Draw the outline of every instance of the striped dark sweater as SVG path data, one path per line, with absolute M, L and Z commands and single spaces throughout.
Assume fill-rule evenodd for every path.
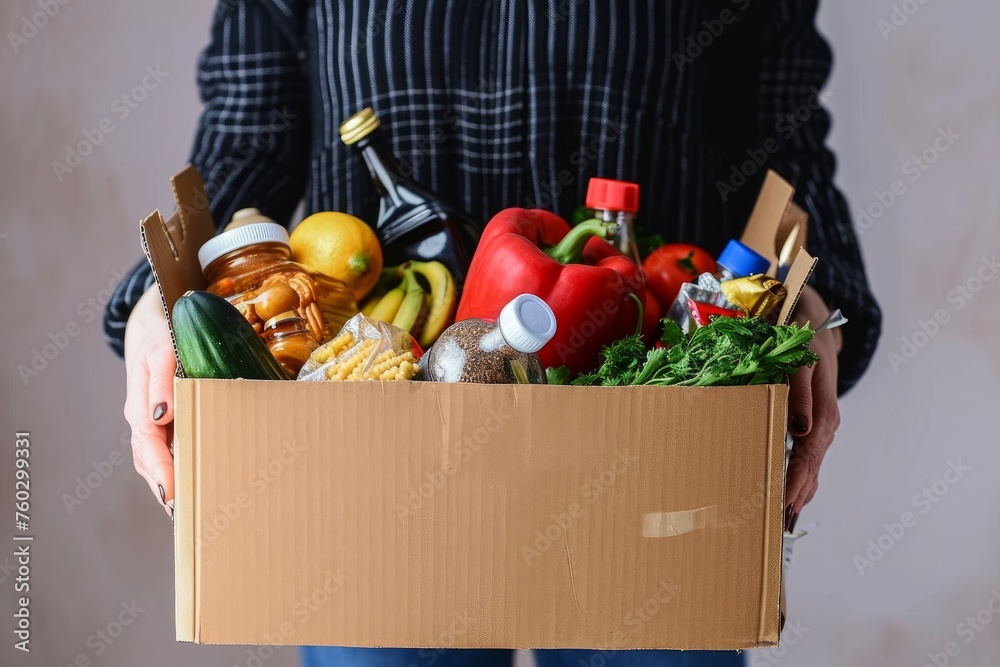
M 880 331 L 881 314 L 869 288 L 846 201 L 833 185 L 835 159 L 824 144 L 831 122 L 818 97 L 831 69 L 831 51 L 813 26 L 818 0 L 314 0 L 222 0 L 215 14 L 210 43 L 199 60 L 198 83 L 205 106 L 190 158 L 204 176 L 214 218 L 223 225 L 238 208 L 255 206 L 286 224 L 303 198 L 306 212 L 340 209 L 374 222 L 378 200 L 360 159 L 339 141 L 338 124 L 362 107 L 373 106 L 386 127 L 396 153 L 415 178 L 483 222 L 507 206 L 538 206 L 568 216 L 583 200 L 588 179 L 596 175 L 635 181 L 642 185 L 640 228 L 717 252 L 728 239 L 739 236 L 767 168 L 775 169 L 796 186 L 796 202 L 810 214 L 809 250 L 822 259 L 812 282 L 833 307 L 840 307 L 850 320 L 840 361 L 840 391 L 850 388 L 868 365 Z M 112 347 L 121 354 L 125 324 L 135 302 L 152 279 L 144 260 L 123 281 L 107 309 L 105 332 Z

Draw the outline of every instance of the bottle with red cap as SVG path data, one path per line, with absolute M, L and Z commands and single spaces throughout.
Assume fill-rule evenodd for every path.
M 637 245 L 634 220 L 639 208 L 639 185 L 635 183 L 595 177 L 590 179 L 586 199 L 586 207 L 595 211 L 595 216 L 605 221 L 618 223 L 618 230 L 613 238 L 609 239 L 617 249 L 641 267 L 642 262 Z

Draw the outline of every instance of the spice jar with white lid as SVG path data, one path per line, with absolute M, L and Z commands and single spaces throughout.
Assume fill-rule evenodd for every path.
M 547 384 L 546 372 L 536 353 L 550 341 L 556 332 L 556 321 L 553 311 L 543 300 L 533 294 L 523 294 L 516 297 L 502 309 L 496 322 L 477 319 L 462 320 L 449 327 L 438 339 L 422 359 L 423 379 L 441 382 L 463 382 L 493 384 Z

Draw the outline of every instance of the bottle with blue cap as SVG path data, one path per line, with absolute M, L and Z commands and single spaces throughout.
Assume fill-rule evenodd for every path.
M 766 273 L 770 266 L 770 261 L 746 245 L 734 239 L 729 241 L 717 259 L 717 276 L 720 282 L 755 275 Z
M 546 372 L 536 353 L 550 341 L 556 332 L 556 321 L 553 311 L 543 300 L 533 294 L 521 294 L 508 303 L 501 311 L 496 323 L 480 319 L 463 320 L 454 324 L 443 333 L 422 359 L 422 379 L 441 382 L 464 382 L 494 384 L 546 384 Z

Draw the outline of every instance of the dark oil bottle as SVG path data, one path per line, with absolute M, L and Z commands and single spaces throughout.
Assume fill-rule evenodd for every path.
M 380 198 L 380 209 L 375 231 L 381 243 L 386 266 L 398 265 L 410 260 L 426 261 L 439 260 L 449 268 L 459 288 L 463 285 L 466 274 L 481 233 L 481 227 L 434 195 L 401 174 L 397 160 L 382 136 L 379 119 L 371 108 L 366 108 L 345 121 L 340 127 L 341 140 L 346 144 L 355 146 L 361 153 Z

